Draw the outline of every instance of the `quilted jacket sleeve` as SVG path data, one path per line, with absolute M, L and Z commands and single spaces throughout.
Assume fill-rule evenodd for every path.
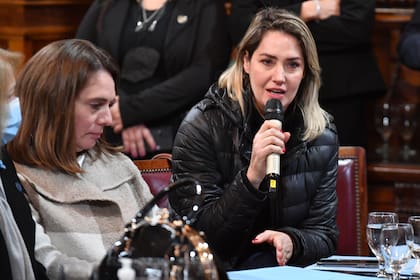
M 223 125 L 223 118 L 217 117 L 217 111 L 203 112 L 196 107 L 186 117 L 178 132 L 173 150 L 173 168 L 175 179 L 191 177 L 198 181 L 203 186 L 202 206 L 199 212 L 199 220 L 196 226 L 205 233 L 216 252 L 225 252 L 232 256 L 236 255 L 246 234 L 259 210 L 264 204 L 266 198 L 265 194 L 256 190 L 244 182 L 243 169 L 233 175 L 233 180 L 226 180 L 223 162 L 229 161 L 229 152 L 225 153 L 214 150 L 216 138 L 222 138 L 226 141 L 231 141 L 231 137 L 221 132 L 219 128 Z M 195 198 L 191 196 L 192 190 L 184 189 L 171 194 L 169 198 L 171 205 L 178 213 L 183 215 L 188 214 Z M 212 114 L 211 118 L 206 114 Z

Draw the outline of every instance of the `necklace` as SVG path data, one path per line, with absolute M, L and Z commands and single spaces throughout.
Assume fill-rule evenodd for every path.
M 162 7 L 156 10 L 149 16 L 147 16 L 147 13 L 142 4 L 142 0 L 135 0 L 138 4 L 141 11 L 141 19 L 138 20 L 136 24 L 135 31 L 136 32 L 138 32 L 144 29 L 146 29 L 151 32 L 153 32 L 159 20 L 162 16 L 165 10 L 166 2 L 162 5 Z

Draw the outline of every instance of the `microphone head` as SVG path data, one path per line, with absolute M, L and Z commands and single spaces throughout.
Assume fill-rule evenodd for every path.
M 265 108 L 264 119 L 267 120 L 275 119 L 281 121 L 283 121 L 284 117 L 282 103 L 277 99 L 272 99 L 268 100 L 265 106 Z

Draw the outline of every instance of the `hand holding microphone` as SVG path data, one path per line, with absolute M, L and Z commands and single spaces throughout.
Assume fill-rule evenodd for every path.
M 266 162 L 266 175 L 267 181 L 269 185 L 269 192 L 276 192 L 280 181 L 280 154 L 273 153 L 268 156 Z M 282 123 L 284 119 L 283 108 L 280 100 L 276 99 L 269 99 L 265 106 L 265 110 L 264 119 L 274 123 L 282 130 Z
M 281 104 L 279 100 L 267 102 L 266 110 L 264 112 L 264 116 L 266 120 L 262 125 L 254 137 L 250 163 L 246 174 L 249 181 L 257 190 L 266 176 L 267 170 L 267 163 L 271 162 L 270 166 L 276 165 L 273 161 L 271 154 L 274 156 L 274 162 L 278 159 L 284 148 L 286 143 L 290 137 L 290 133 L 286 132 L 281 132 L 281 122 L 283 118 L 279 116 L 280 108 Z M 280 164 L 278 163 L 278 168 L 274 168 L 279 175 L 280 172 Z M 268 170 L 272 170 L 273 168 L 269 167 Z

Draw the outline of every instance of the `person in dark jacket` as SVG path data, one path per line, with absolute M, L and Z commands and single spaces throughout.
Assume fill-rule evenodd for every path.
M 372 119 L 369 114 L 369 108 L 379 97 L 385 94 L 386 88 L 372 49 L 371 40 L 373 30 L 375 10 L 375 0 L 260 0 L 231 0 L 232 4 L 230 20 L 230 28 L 234 45 L 238 42 L 245 32 L 253 16 L 260 9 L 267 6 L 282 8 L 295 13 L 307 23 L 316 42 L 319 58 L 319 62 L 322 70 L 321 77 L 322 81 L 319 96 L 321 106 L 334 116 L 341 145 L 350 145 L 367 147 L 368 141 L 369 120 Z
M 1 178 L 0 195 L 0 213 L 1 217 L 0 226 L 0 275 L 5 279 L 14 279 L 19 280 L 24 279 L 28 280 L 33 279 L 48 279 L 46 275 L 45 269 L 35 258 L 34 252 L 35 240 L 35 224 L 32 218 L 30 208 L 25 198 L 23 189 L 17 177 L 15 168 L 5 149 L 1 150 L 0 173 Z
M 180 123 L 188 110 L 203 97 L 205 92 L 212 83 L 216 81 L 221 72 L 227 67 L 230 55 L 230 46 L 225 11 L 221 1 L 207 0 L 194 1 L 190 0 L 95 0 L 87 12 L 78 29 L 76 37 L 88 40 L 109 52 L 117 61 L 121 69 L 121 81 L 118 89 L 119 99 L 116 105 L 112 107 L 113 119 L 113 130 L 116 134 L 107 131 L 107 140 L 115 144 L 123 144 L 126 152 L 133 158 L 149 157 L 162 152 L 171 152 L 174 137 Z
M 205 233 L 211 247 L 224 263 L 227 270 L 244 269 L 288 264 L 302 266 L 335 253 L 338 233 L 336 222 L 337 199 L 336 192 L 336 181 L 339 143 L 332 117 L 319 106 L 318 93 L 320 82 L 320 69 L 314 40 L 305 23 L 294 15 L 283 10 L 269 8 L 258 13 L 239 45 L 237 55 L 233 63 L 220 77 L 217 85 L 212 86 L 203 100 L 193 107 L 181 124 L 175 139 L 173 151 L 173 164 L 174 180 L 191 177 L 199 182 L 202 187 L 202 197 L 191 196 L 192 190 L 188 188 L 174 190 L 169 196 L 171 206 L 181 216 L 187 215 L 197 199 L 202 200 L 194 225 Z M 268 182 L 265 178 L 267 166 L 267 156 L 274 153 L 281 155 L 280 180 L 276 192 L 268 192 Z M 273 120 L 264 120 L 264 107 L 269 99 L 280 99 L 285 114 L 282 128 Z
M 420 1 L 417 1 L 414 13 L 411 19 L 407 24 L 400 38 L 397 49 L 398 53 L 401 63 L 410 68 L 416 70 L 420 70 Z

